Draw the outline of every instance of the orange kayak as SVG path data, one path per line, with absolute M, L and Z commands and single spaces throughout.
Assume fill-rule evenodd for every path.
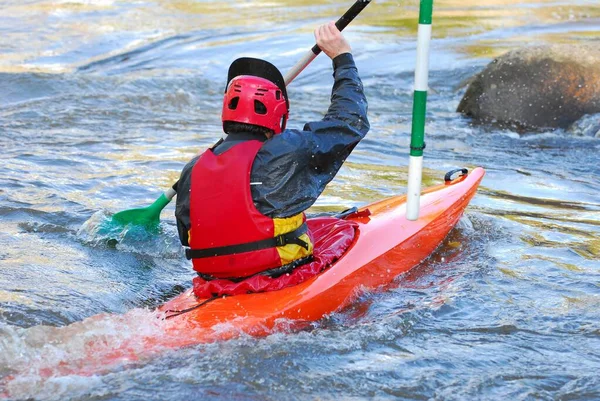
M 408 271 L 428 257 L 438 246 L 459 220 L 485 174 L 483 168 L 476 168 L 470 173 L 445 184 L 426 189 L 422 192 L 419 218 L 415 221 L 408 221 L 405 216 L 406 209 L 405 196 L 396 196 L 370 204 L 358 211 L 370 211 L 347 217 L 357 223 L 357 234 L 349 248 L 340 259 L 320 274 L 300 284 L 277 291 L 239 295 L 221 298 L 199 306 L 204 300 L 196 298 L 191 289 L 158 308 L 169 318 L 169 311 L 190 311 L 168 319 L 164 337 L 156 340 L 163 346 L 177 347 L 235 337 L 242 333 L 258 336 L 267 335 L 280 327 L 296 327 L 317 320 L 350 304 L 359 289 L 373 289 L 391 282 L 397 276 Z
M 54 341 L 65 348 L 58 359 L 41 360 L 27 368 L 43 377 L 71 374 L 90 375 L 133 361 L 139 361 L 166 350 L 233 338 L 243 335 L 264 336 L 270 333 L 297 329 L 320 319 L 349 305 L 361 291 L 374 289 L 386 285 L 424 260 L 435 250 L 458 221 L 474 195 L 485 173 L 482 168 L 476 168 L 471 172 L 447 183 L 426 189 L 422 192 L 419 219 L 411 222 L 405 218 L 406 207 L 405 196 L 397 196 L 376 202 L 364 207 L 346 219 L 356 222 L 356 234 L 346 252 L 329 267 L 317 275 L 297 285 L 276 291 L 222 297 L 203 304 L 205 300 L 196 298 L 191 289 L 174 298 L 154 311 L 136 309 L 124 314 L 100 314 L 62 328 L 56 328 L 48 335 L 61 341 Z

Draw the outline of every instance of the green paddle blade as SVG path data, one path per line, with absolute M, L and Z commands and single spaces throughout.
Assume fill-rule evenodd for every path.
M 171 200 L 163 194 L 151 205 L 147 207 L 127 210 L 114 214 L 111 221 L 112 224 L 125 226 L 129 224 L 143 226 L 147 228 L 153 228 L 157 227 L 160 221 L 160 214 L 162 210 Z

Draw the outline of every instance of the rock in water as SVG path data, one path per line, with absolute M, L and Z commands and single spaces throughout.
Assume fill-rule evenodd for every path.
M 543 128 L 565 128 L 586 114 L 600 113 L 600 45 L 549 45 L 523 48 L 508 52 L 493 61 L 472 80 L 456 111 L 471 117 L 476 121 L 514 127 L 524 130 Z

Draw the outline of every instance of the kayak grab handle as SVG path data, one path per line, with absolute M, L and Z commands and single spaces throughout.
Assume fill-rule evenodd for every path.
M 452 176 L 457 173 L 459 172 L 461 173 L 459 177 L 461 177 L 467 175 L 468 175 L 468 169 L 464 168 L 458 168 L 460 169 L 455 169 L 447 172 L 444 177 L 444 179 L 445 183 L 449 183 L 454 180 L 453 179 Z

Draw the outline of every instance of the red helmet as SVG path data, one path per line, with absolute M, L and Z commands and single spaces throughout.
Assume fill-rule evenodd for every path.
M 237 122 L 260 126 L 267 128 L 278 134 L 284 130 L 288 115 L 289 107 L 283 78 L 277 68 L 264 60 L 245 58 L 234 61 L 229 69 L 228 82 L 224 97 L 222 113 L 222 122 Z

